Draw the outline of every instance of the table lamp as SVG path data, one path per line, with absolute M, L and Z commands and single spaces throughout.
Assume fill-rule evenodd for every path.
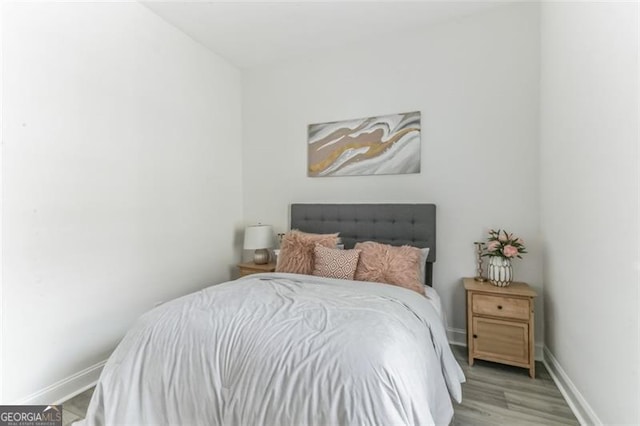
M 244 242 L 244 249 L 249 250 L 255 250 L 254 255 L 254 264 L 265 264 L 269 262 L 269 248 L 273 247 L 273 230 L 271 225 L 253 225 L 255 226 L 250 226 L 245 229 Z

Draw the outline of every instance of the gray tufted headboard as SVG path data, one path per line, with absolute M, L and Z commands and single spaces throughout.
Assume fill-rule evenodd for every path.
M 427 259 L 425 283 L 432 286 L 432 266 L 436 259 L 436 204 L 291 204 L 291 228 L 311 233 L 332 233 L 339 232 L 346 249 L 352 248 L 357 242 L 372 241 L 398 246 L 403 245 L 409 245 L 421 248 L 431 248 Z

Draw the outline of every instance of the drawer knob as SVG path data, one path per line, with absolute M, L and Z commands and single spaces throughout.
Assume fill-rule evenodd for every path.
M 475 335 L 474 333 L 473 338 L 477 338 L 478 337 L 476 333 Z
M 500 311 L 501 310 L 503 309 L 502 305 L 498 305 L 497 307 Z

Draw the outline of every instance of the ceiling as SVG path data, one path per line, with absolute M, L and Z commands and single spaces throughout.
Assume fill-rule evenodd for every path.
M 310 1 L 260 2 L 237 1 L 233 2 L 181 1 L 150 1 L 143 4 L 169 23 L 178 28 L 239 68 L 247 68 L 284 59 L 296 55 L 330 49 L 347 44 L 369 41 L 401 32 L 413 31 L 436 22 L 470 14 L 508 2 L 504 1 L 415 1 L 411 2 L 395 1 L 376 2 L 360 1 L 336 1 L 314 2 Z

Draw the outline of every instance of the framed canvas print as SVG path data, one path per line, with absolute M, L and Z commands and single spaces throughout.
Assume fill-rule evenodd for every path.
M 342 121 L 313 124 L 308 126 L 308 177 L 404 174 L 419 173 L 421 156 L 421 115 L 419 111 Z

